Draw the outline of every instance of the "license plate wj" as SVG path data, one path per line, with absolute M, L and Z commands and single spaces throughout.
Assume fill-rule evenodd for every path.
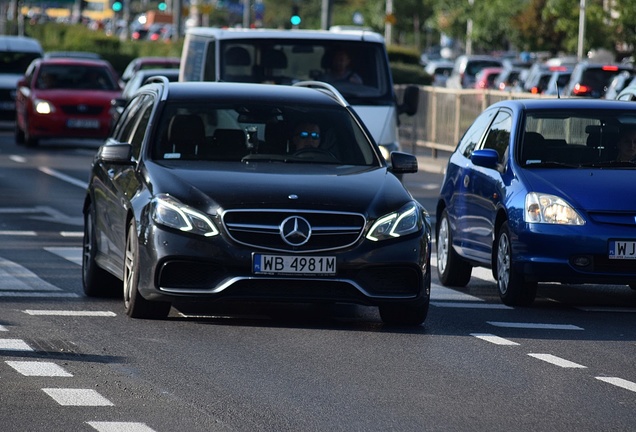
M 295 256 L 273 255 L 253 254 L 253 273 L 258 274 L 291 275 L 334 275 L 336 272 L 336 258 L 333 256 Z
M 636 260 L 636 241 L 626 240 L 610 240 L 609 245 L 609 259 L 621 259 Z
M 95 119 L 70 119 L 67 121 L 67 125 L 69 128 L 88 129 L 95 129 L 99 128 L 100 124 L 99 125 L 99 120 Z

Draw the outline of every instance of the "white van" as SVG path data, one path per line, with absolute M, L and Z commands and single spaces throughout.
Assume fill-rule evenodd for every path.
M 383 37 L 377 33 L 363 30 L 330 31 L 318 30 L 228 29 L 197 27 L 187 30 L 182 54 L 179 81 L 220 81 L 285 84 L 289 85 L 302 81 L 325 81 L 333 85 L 346 99 L 360 117 L 381 149 L 386 160 L 390 160 L 389 155 L 392 151 L 400 150 L 398 135 L 398 114 L 414 115 L 417 111 L 419 87 L 410 86 L 405 90 L 403 104 L 397 102 Z M 351 73 L 343 80 L 335 81 L 331 79 L 332 70 L 335 54 L 346 52 L 351 61 Z
M 18 79 L 23 78 L 25 72 L 31 61 L 43 56 L 43 50 L 39 42 L 35 39 L 22 36 L 0 36 L 0 121 L 14 121 L 16 116 L 16 105 L 15 103 Z

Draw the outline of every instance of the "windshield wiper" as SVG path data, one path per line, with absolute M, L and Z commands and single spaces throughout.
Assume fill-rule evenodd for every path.
M 632 167 L 636 166 L 636 161 L 599 161 L 601 162 L 596 162 L 582 165 L 582 166 L 587 167 L 599 168 L 600 167 Z
M 581 165 L 577 165 L 560 162 L 550 161 L 545 161 L 543 162 L 536 162 L 526 163 L 525 166 L 527 168 L 572 168 L 579 168 Z

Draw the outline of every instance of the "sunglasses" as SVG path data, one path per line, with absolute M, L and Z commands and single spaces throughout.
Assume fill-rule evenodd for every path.
M 301 138 L 306 138 L 310 137 L 315 140 L 319 139 L 320 137 L 320 133 L 318 132 L 313 132 L 301 131 L 303 132 L 299 132 L 298 135 Z

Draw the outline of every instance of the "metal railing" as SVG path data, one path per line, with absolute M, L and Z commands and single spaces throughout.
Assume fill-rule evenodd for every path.
M 548 97 L 534 94 L 491 90 L 460 90 L 429 86 L 420 86 L 419 111 L 413 116 L 401 115 L 400 120 L 399 133 L 402 149 L 416 155 L 430 155 L 437 158 L 439 151 L 452 152 L 464 132 L 484 109 L 494 103 L 503 100 Z M 401 101 L 405 85 L 396 86 L 397 99 Z

